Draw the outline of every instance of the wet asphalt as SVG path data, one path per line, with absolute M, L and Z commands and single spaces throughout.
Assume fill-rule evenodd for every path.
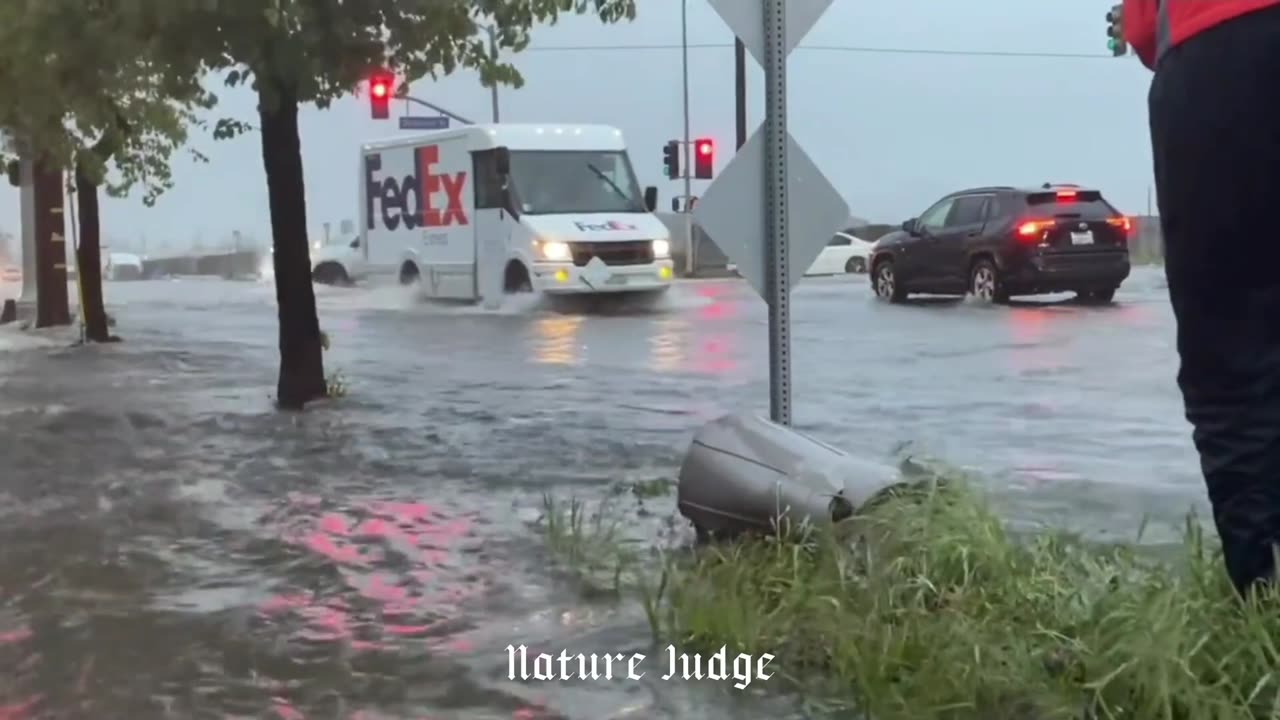
M 647 628 L 637 606 L 583 596 L 551 566 L 536 520 L 546 494 L 596 501 L 632 484 L 673 478 L 694 429 L 728 411 L 768 409 L 765 305 L 740 281 L 685 282 L 651 308 L 549 308 L 527 301 L 494 312 L 426 305 L 401 288 L 319 288 L 321 323 L 332 339 L 326 367 L 342 377 L 348 394 L 298 415 L 276 413 L 271 406 L 276 357 L 274 289 L 265 283 L 182 279 L 108 284 L 107 300 L 125 342 L 107 347 L 69 348 L 0 332 L 0 718 L 477 718 L 799 718 L 796 702 L 779 692 L 742 693 L 711 683 L 641 682 L 521 683 L 507 680 L 507 644 L 580 652 L 650 652 Z M 949 299 L 890 306 L 873 300 L 864 276 L 806 280 L 793 297 L 795 425 L 845 450 L 891 462 L 907 448 L 973 471 L 1016 527 L 1065 526 L 1102 538 L 1131 540 L 1145 517 L 1151 543 L 1171 539 L 1183 514 L 1205 501 L 1176 386 L 1172 319 L 1160 271 L 1141 269 L 1124 285 L 1113 307 L 1086 307 L 1057 297 L 992 308 Z M 654 518 L 671 516 L 670 497 L 647 501 Z

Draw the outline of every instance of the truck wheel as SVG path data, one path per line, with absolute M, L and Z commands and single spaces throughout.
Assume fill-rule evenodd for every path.
M 406 261 L 401 267 L 399 277 L 399 281 L 402 286 L 406 286 L 411 285 L 419 281 L 420 277 L 420 271 L 415 263 Z
M 312 274 L 314 282 L 325 285 L 344 286 L 350 284 L 350 280 L 345 270 L 340 264 L 332 262 L 326 262 L 320 264 L 314 269 Z
M 512 261 L 506 268 L 504 275 L 504 292 L 508 294 L 530 293 L 533 290 L 531 281 L 528 271 L 522 263 Z

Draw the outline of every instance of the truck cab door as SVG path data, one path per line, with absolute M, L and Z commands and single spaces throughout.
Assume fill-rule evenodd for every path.
M 344 264 L 350 277 L 354 280 L 363 278 L 367 275 L 368 267 L 365 250 L 362 246 L 361 236 L 357 236 L 348 243 L 348 250 L 344 259 Z
M 498 149 L 472 152 L 475 201 L 473 229 L 475 234 L 475 298 L 490 310 L 501 307 L 504 291 L 503 282 L 509 254 L 509 241 L 514 220 L 507 206 L 506 177 L 498 172 Z

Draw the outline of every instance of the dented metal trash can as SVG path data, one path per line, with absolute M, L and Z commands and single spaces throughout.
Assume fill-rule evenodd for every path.
M 678 476 L 677 502 L 680 513 L 692 521 L 700 536 L 730 537 L 745 532 L 773 532 L 784 518 L 792 523 L 841 521 L 877 494 L 897 483 L 897 470 L 889 465 L 863 461 L 803 434 L 753 414 L 731 414 L 709 423 L 696 433 Z

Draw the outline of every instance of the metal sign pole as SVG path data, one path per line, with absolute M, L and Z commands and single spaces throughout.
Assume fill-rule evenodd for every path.
M 770 415 L 774 422 L 789 426 L 791 422 L 791 343 L 789 305 L 790 286 L 789 277 L 787 163 L 788 148 L 786 74 L 787 57 L 785 0 L 764 0 L 764 56 L 766 117 L 765 122 L 765 187 L 766 229 L 769 239 L 766 262 L 769 269 L 768 322 L 769 339 Z
M 848 205 L 787 130 L 786 58 L 831 4 L 832 0 L 708 0 L 764 69 L 766 118 L 764 123 L 733 156 L 724 171 L 707 189 L 696 206 L 697 222 L 736 265 L 740 274 L 768 305 L 770 392 L 770 415 L 774 424 L 786 426 L 791 424 L 791 373 L 790 290 L 797 285 L 834 233 L 848 221 Z M 743 213 L 743 207 L 762 206 L 762 212 Z M 799 188 L 795 196 L 788 195 L 788 187 Z
M 684 215 L 684 226 L 686 246 L 685 271 L 687 275 L 693 276 L 695 272 L 695 242 L 692 211 L 689 205 L 691 194 L 692 162 L 691 143 L 691 126 L 689 101 L 688 34 L 687 7 L 688 0 L 682 0 L 681 14 L 682 34 L 683 117 L 684 124 L 682 150 L 683 155 Z

